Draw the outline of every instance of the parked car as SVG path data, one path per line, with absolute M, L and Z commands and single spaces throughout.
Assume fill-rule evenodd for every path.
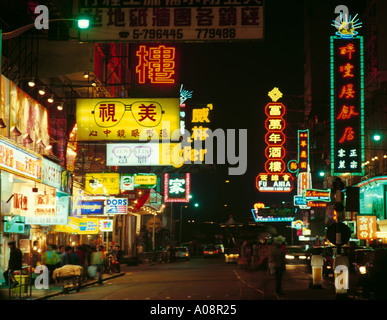
M 225 263 L 237 263 L 239 258 L 239 254 L 237 250 L 227 249 L 225 251 L 224 257 L 225 255 Z
M 219 257 L 220 253 L 220 251 L 218 247 L 216 245 L 212 244 L 207 244 L 209 245 L 205 245 L 203 251 L 203 256 L 204 258 L 211 257 Z
M 361 282 L 365 277 L 367 273 L 367 267 L 370 268 L 370 262 L 372 254 L 374 250 L 370 248 L 366 249 L 358 249 L 354 250 L 354 261 L 352 262 L 353 268 L 357 278 L 358 282 Z
M 187 247 L 176 247 L 175 250 L 175 258 L 178 259 L 184 259 L 188 261 L 189 259 L 189 251 Z
M 287 246 L 286 249 L 285 259 L 287 264 L 296 263 L 307 263 L 308 253 L 303 247 L 299 246 Z

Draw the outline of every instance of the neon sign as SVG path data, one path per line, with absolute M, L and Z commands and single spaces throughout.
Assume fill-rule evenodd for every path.
M 331 193 L 330 189 L 326 190 L 308 189 L 307 189 L 303 191 L 303 198 L 307 201 L 319 201 L 330 202 L 331 200 Z
M 189 202 L 190 188 L 191 181 L 190 180 L 190 173 L 183 174 L 175 173 L 165 173 L 164 178 L 164 202 Z
M 331 58 L 331 165 L 331 171 L 332 175 L 340 175 L 344 173 L 349 173 L 355 175 L 364 175 L 364 169 L 361 164 L 364 160 L 364 66 L 363 37 L 357 35 L 354 31 L 353 25 L 354 19 L 348 21 L 345 17 L 341 22 L 342 26 L 347 25 L 347 27 L 341 27 L 336 36 L 331 36 L 330 52 Z
M 283 118 L 286 112 L 286 108 L 283 103 L 277 102 L 283 95 L 278 88 L 273 88 L 268 94 L 272 101 L 265 106 L 265 113 L 267 117 L 265 123 L 265 127 L 267 131 L 265 135 L 265 141 L 267 145 L 265 152 L 265 156 L 267 160 L 265 163 L 265 173 L 260 173 L 256 179 L 256 188 L 261 192 L 290 192 L 293 187 L 293 176 L 289 173 L 285 172 L 286 166 L 284 159 L 286 155 L 286 151 L 283 145 L 286 143 L 286 137 L 283 131 L 286 126 L 286 122 Z

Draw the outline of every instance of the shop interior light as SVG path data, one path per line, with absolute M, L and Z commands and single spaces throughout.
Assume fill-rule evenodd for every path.
M 38 93 L 43 96 L 43 94 L 44 96 L 46 92 L 44 87 L 43 87 L 39 89 Z
M 35 87 L 36 84 L 34 79 L 30 79 L 32 80 L 28 81 L 28 85 L 31 87 Z
M 53 103 L 54 101 L 54 95 L 53 94 L 46 100 L 50 103 Z
M 37 141 L 37 145 L 45 149 L 46 147 L 46 146 L 41 139 L 38 139 Z
M 91 83 L 91 84 L 94 88 L 97 84 L 94 78 Z
M 6 124 L 4 122 L 2 118 L 0 118 L 0 128 L 6 128 Z
M 31 137 L 28 133 L 27 133 L 23 135 L 23 141 L 28 144 L 32 143 L 33 141 Z
M 11 133 L 16 136 L 20 136 L 21 134 L 21 133 L 16 126 L 13 126 L 11 129 Z
M 86 79 L 90 78 L 89 77 L 89 73 L 87 72 L 85 72 L 83 77 Z
M 58 110 L 61 111 L 63 110 L 63 103 L 64 102 L 60 103 L 57 107 Z

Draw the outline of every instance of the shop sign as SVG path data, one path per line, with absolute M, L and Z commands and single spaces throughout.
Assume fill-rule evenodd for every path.
M 97 218 L 81 218 L 69 217 L 67 225 L 58 225 L 55 230 L 58 232 L 73 233 L 82 235 L 83 234 L 98 234 L 99 230 L 99 219 Z
M 127 190 L 133 191 L 134 189 L 134 178 L 133 174 L 121 174 L 120 183 L 120 189 L 124 191 L 129 191 Z
M 164 178 L 164 202 L 189 202 L 190 188 L 190 174 L 188 173 L 183 174 L 177 173 L 165 173 Z
M 326 190 L 308 189 L 307 189 L 303 191 L 303 197 L 306 201 L 315 202 L 313 201 L 330 202 L 331 200 L 331 191 L 330 189 Z
M 25 218 L 26 224 L 33 225 L 59 225 L 67 223 L 68 216 L 69 212 L 69 205 L 70 197 L 66 196 L 60 197 L 56 197 L 56 199 L 54 195 L 35 195 L 35 203 L 32 207 L 35 213 L 34 215 L 26 215 Z
M 155 188 L 157 184 L 157 175 L 153 174 L 135 174 L 134 176 L 134 180 L 135 188 L 145 189 L 148 188 Z
M 55 188 L 59 190 L 61 186 L 61 182 L 62 178 L 61 176 L 62 168 L 60 165 L 53 162 L 43 157 L 42 183 Z
M 303 221 L 299 220 L 295 220 L 297 221 L 292 221 L 291 226 L 291 228 L 298 230 L 301 230 L 302 229 L 304 224 L 303 225 Z
M 33 155 L 23 150 L 16 147 L 11 144 L 4 141 L 0 141 L 0 169 L 14 173 L 25 177 L 35 179 L 33 180 L 41 181 L 42 177 L 42 157 Z
M 104 213 L 104 201 L 82 201 L 81 208 L 81 214 L 84 215 L 103 215 Z
M 86 179 L 85 186 L 85 190 L 87 193 L 96 195 L 103 194 L 120 194 L 120 177 L 119 173 L 86 173 L 85 177 Z
M 266 216 L 260 216 L 257 209 L 251 209 L 253 217 L 255 222 L 290 222 L 294 220 L 294 217 L 284 217 Z
M 12 216 L 6 217 L 6 219 L 4 221 L 4 232 L 7 233 L 18 233 L 23 234 L 25 231 L 25 217 L 24 217 L 17 215 L 13 215 L 15 216 L 10 217 Z
M 180 152 L 181 148 L 180 144 L 176 143 L 133 143 L 111 144 L 106 144 L 107 166 L 170 166 L 179 163 L 179 158 L 177 158 Z
M 126 141 L 144 141 L 152 139 L 157 141 L 164 140 L 170 141 L 173 132 L 180 129 L 180 111 L 179 98 L 155 98 L 133 99 L 127 98 L 117 99 L 111 98 L 109 99 L 94 98 L 90 99 L 77 99 L 77 137 L 78 141 L 109 141 L 113 140 Z
M 59 190 L 63 192 L 71 195 L 72 194 L 73 184 L 73 175 L 70 171 L 64 170 L 62 170 L 61 175 L 61 182 Z
M 99 230 L 103 232 L 112 232 L 113 230 L 113 220 L 109 220 L 109 219 L 104 220 L 100 219 L 99 222 Z
M 331 169 L 332 175 L 340 175 L 344 173 L 348 173 L 354 175 L 364 175 L 364 166 L 361 165 L 364 161 L 364 89 L 364 61 L 363 40 L 363 36 L 354 36 L 343 38 L 337 35 L 330 38 L 331 68 L 331 136 Z
M 261 192 L 290 192 L 293 188 L 293 183 L 294 179 L 292 175 L 285 171 L 286 167 L 284 160 L 286 156 L 286 150 L 284 146 L 286 141 L 285 131 L 286 123 L 284 117 L 286 113 L 286 109 L 284 104 L 277 102 L 283 95 L 278 88 L 274 87 L 267 95 L 273 100 L 265 106 L 265 113 L 267 117 L 265 124 L 266 131 L 265 140 L 267 146 L 265 150 L 265 155 L 267 160 L 265 163 L 265 172 L 259 174 L 256 178 L 256 188 Z
M 92 18 L 91 27 L 79 31 L 79 42 L 114 42 L 118 41 L 131 42 L 173 42 L 177 41 L 182 42 L 204 42 L 245 40 L 263 40 L 263 1 L 208 1 L 204 0 L 192 1 L 140 1 L 134 0 L 132 1 L 115 1 L 113 5 L 107 6 L 100 1 L 88 1 L 86 6 L 80 6 L 80 13 L 87 14 Z M 122 6 L 122 2 L 126 3 Z
M 377 229 L 376 215 L 357 215 L 356 217 L 357 231 L 357 239 L 364 240 L 374 239 L 378 237 L 376 235 Z
M 128 199 L 126 198 L 108 198 L 106 201 L 106 208 L 107 214 L 127 214 Z

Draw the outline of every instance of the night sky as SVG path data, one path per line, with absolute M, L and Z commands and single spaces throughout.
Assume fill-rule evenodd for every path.
M 263 202 L 268 205 L 284 201 L 292 203 L 294 193 L 260 193 L 255 186 L 255 178 L 260 172 L 264 172 L 265 148 L 264 135 L 266 131 L 264 127 L 265 116 L 264 106 L 271 101 L 267 93 L 277 86 L 284 95 L 279 101 L 284 103 L 287 108 L 303 110 L 304 76 L 304 1 L 290 1 L 266 0 L 264 18 L 264 40 L 254 42 L 185 44 L 182 49 L 182 75 L 181 80 L 186 89 L 194 91 L 192 100 L 187 101 L 187 105 L 213 103 L 215 119 L 211 124 L 211 129 L 222 128 L 248 129 L 248 155 L 247 172 L 241 176 L 227 176 L 227 166 L 218 165 L 216 173 L 193 174 L 192 179 L 192 192 L 194 196 L 191 205 L 196 202 L 200 203 L 200 208 L 187 209 L 187 218 L 200 218 L 205 220 L 226 221 L 231 214 L 237 221 L 245 221 L 252 218 L 251 211 L 255 202 Z M 340 4 L 348 5 L 351 15 L 360 11 L 352 11 L 357 1 L 349 1 L 318 0 L 310 2 L 314 5 L 309 13 L 311 33 L 312 75 L 313 105 L 311 115 L 318 116 L 321 121 L 329 120 L 329 38 L 335 31 L 331 24 L 336 17 L 333 9 Z M 295 135 L 299 127 L 293 126 L 287 135 Z M 303 114 L 300 112 L 298 122 L 303 123 Z M 231 183 L 225 184 L 227 178 Z M 287 150 L 293 153 L 297 150 Z

